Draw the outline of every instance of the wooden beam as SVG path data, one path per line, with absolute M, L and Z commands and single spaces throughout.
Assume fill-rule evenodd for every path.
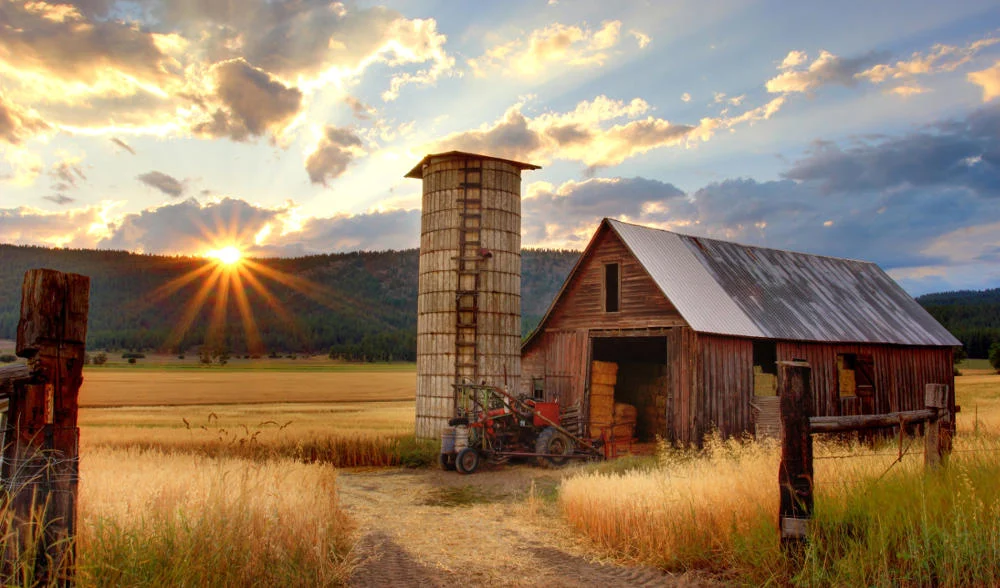
M 941 467 L 944 450 L 944 439 L 941 433 L 942 423 L 947 421 L 947 398 L 948 386 L 939 384 L 925 384 L 925 407 L 934 414 L 928 421 L 925 430 L 925 467 L 932 470 Z
M 809 423 L 813 410 L 810 365 L 805 362 L 778 361 L 778 392 L 780 396 L 780 409 L 782 428 L 782 450 L 779 471 L 779 486 L 780 498 L 779 519 L 780 541 L 783 547 L 799 553 L 807 538 L 807 521 L 811 518 L 813 509 L 813 449 Z
M 6 387 L 18 382 L 30 379 L 30 371 L 28 366 L 23 364 L 13 364 L 0 367 L 0 391 L 3 391 Z
M 17 355 L 28 359 L 30 381 L 15 385 L 10 398 L 7 430 L 11 436 L 3 450 L 3 482 L 13 489 L 10 505 L 15 536 L 21 550 L 39 548 L 34 577 L 40 585 L 68 585 L 73 582 L 76 549 L 75 544 L 77 490 L 79 457 L 78 396 L 82 380 L 89 301 L 89 277 L 44 269 L 28 270 L 24 277 L 16 346 Z M 39 523 L 44 530 L 40 537 L 30 529 Z
M 809 419 L 809 428 L 811 433 L 839 433 L 878 427 L 893 427 L 902 424 L 910 424 L 927 421 L 935 416 L 935 412 L 928 409 L 919 409 L 921 410 L 905 411 L 874 415 L 835 416 L 813 417 Z

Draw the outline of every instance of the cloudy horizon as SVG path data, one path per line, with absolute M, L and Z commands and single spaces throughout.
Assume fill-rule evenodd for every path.
M 344 3 L 324 1 L 116 0 L 0 2 L 0 243 L 198 255 L 231 243 L 252 256 L 286 256 L 417 247 L 421 182 L 402 177 L 425 154 L 458 149 L 538 164 L 542 169 L 523 173 L 523 242 L 526 247 L 582 249 L 603 217 L 755 245 L 875 261 L 914 295 L 941 290 L 1000 287 L 1000 8 L 988 2 L 935 2 L 844 3 L 825 7 L 751 1 L 722 4 L 534 0 L 454 9 L 435 2 Z

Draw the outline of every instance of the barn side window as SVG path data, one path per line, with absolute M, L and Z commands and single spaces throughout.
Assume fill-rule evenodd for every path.
M 838 354 L 837 359 L 839 397 L 870 396 L 874 394 L 874 363 L 871 355 L 853 354 Z
M 604 308 L 605 312 L 620 312 L 620 266 L 617 262 L 604 265 Z

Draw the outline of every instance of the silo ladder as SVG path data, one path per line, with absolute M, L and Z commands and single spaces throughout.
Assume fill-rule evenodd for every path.
M 455 385 L 478 384 L 479 370 L 478 321 L 481 263 L 484 259 L 481 245 L 482 209 L 482 160 L 467 160 L 459 171 L 464 175 L 460 185 L 461 193 L 457 201 L 460 209 L 459 216 L 458 255 L 454 258 L 457 262 L 456 316 L 455 342 Z

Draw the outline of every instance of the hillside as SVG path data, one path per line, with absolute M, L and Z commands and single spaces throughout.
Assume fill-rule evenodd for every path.
M 966 353 L 973 358 L 986 358 L 990 345 L 994 342 L 1000 342 L 1000 288 L 978 291 L 959 291 L 927 294 L 916 299 L 922 305 L 963 343 Z
M 243 354 L 251 349 L 240 310 L 241 302 L 229 280 L 211 281 L 213 263 L 201 258 L 142 255 L 118 251 L 68 250 L 22 246 L 0 245 L 0 339 L 16 337 L 22 275 L 30 268 L 44 267 L 91 276 L 91 302 L 88 349 L 166 349 L 180 351 L 209 342 Z M 321 255 L 290 259 L 278 258 L 255 261 L 261 268 L 248 267 L 253 275 L 240 281 L 261 343 L 255 351 L 326 352 L 332 349 L 353 358 L 415 359 L 417 272 L 418 256 L 416 250 Z M 535 327 L 578 256 L 578 251 L 523 251 L 522 309 L 524 333 Z M 191 327 L 179 329 L 188 318 Z M 199 308 L 192 302 L 204 298 Z M 213 322 L 225 328 L 212 329 Z M 183 283 L 186 274 L 194 277 Z

